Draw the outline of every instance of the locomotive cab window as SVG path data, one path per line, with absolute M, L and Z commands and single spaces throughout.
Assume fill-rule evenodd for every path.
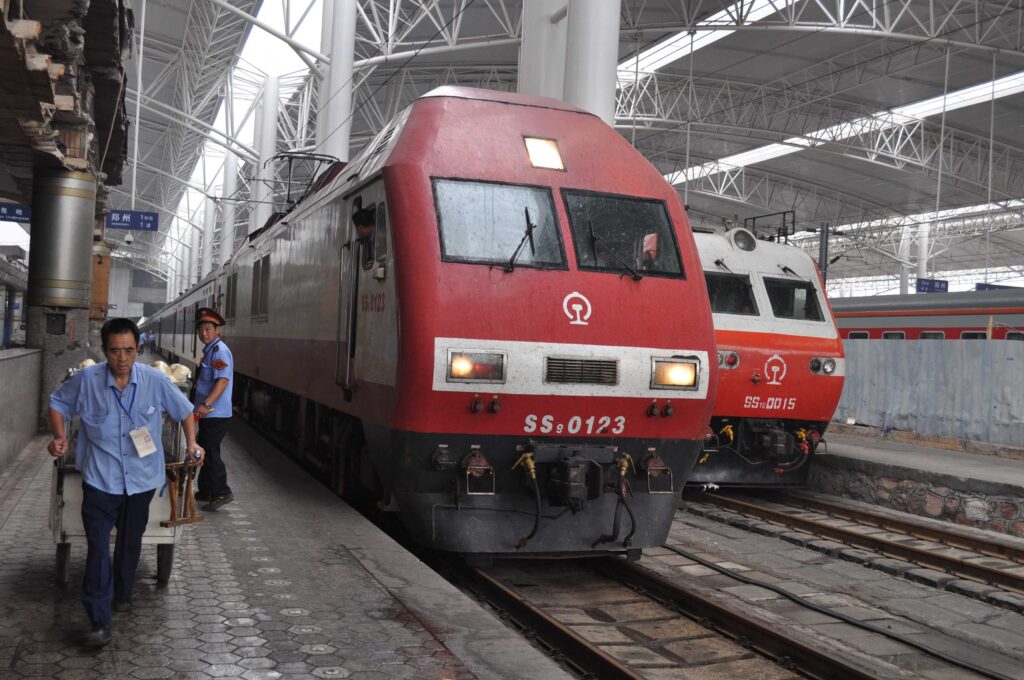
M 766 278 L 764 281 L 774 316 L 781 318 L 815 321 L 825 321 L 817 298 L 816 289 L 811 282 L 802 280 Z
M 649 275 L 678 278 L 683 278 L 684 274 L 675 237 L 666 207 L 663 201 L 573 190 L 562 190 L 563 197 L 569 217 L 578 265 L 581 270 L 633 275 L 634 279 Z
M 447 179 L 434 179 L 433 184 L 441 241 L 442 257 L 445 261 L 499 265 L 508 269 L 522 266 L 539 268 L 568 269 L 550 188 Z
M 712 312 L 745 315 L 757 315 L 758 312 L 749 276 L 734 274 L 728 274 L 705 272 L 705 276 Z

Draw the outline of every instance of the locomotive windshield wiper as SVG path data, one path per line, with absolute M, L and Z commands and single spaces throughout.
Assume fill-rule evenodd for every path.
M 785 265 L 778 265 L 781 270 L 785 273 L 797 278 L 804 282 L 813 284 L 810 279 L 806 279 L 798 274 L 793 270 L 789 267 Z
M 724 262 L 724 258 L 719 258 L 714 261 L 714 264 L 726 270 L 728 273 L 742 282 L 749 285 L 749 281 L 748 278 L 735 272 L 728 267 Z
M 525 232 L 521 240 L 505 268 L 506 273 L 514 270 L 515 263 L 519 256 L 525 244 L 529 242 L 531 254 L 536 255 L 535 246 L 533 238 L 533 231 L 538 227 L 531 222 L 528 207 L 524 207 L 525 219 L 526 225 Z
M 596 265 L 597 258 L 594 244 L 600 244 L 606 250 L 629 272 L 633 279 L 638 281 L 644 277 L 635 269 L 616 251 L 602 239 L 596 235 L 593 229 L 592 220 L 588 220 L 588 227 L 591 240 L 591 247 Z

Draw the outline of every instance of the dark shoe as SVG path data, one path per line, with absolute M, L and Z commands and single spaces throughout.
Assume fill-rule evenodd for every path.
M 94 624 L 91 631 L 85 635 L 82 640 L 82 644 L 87 647 L 102 647 L 108 644 L 111 640 L 111 630 L 109 626 L 105 626 L 98 624 Z
M 116 600 L 116 598 L 113 602 L 112 607 L 115 612 L 123 613 L 131 611 L 132 605 L 130 600 Z
M 221 507 L 233 501 L 233 494 L 227 494 L 227 495 L 215 497 L 212 501 L 202 507 L 202 511 L 216 511 Z

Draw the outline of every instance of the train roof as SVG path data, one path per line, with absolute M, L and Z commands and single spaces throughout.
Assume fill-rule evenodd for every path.
M 707 271 L 729 271 L 716 265 L 716 261 L 721 259 L 729 269 L 740 272 L 754 272 L 764 275 L 786 276 L 782 266 L 795 270 L 800 276 L 812 279 L 817 283 L 817 274 L 814 261 L 805 251 L 794 245 L 755 238 L 752 233 L 745 229 L 740 228 L 727 231 L 694 231 L 694 235 L 703 268 Z M 753 251 L 741 249 L 736 243 L 735 237 L 741 234 L 749 235 L 754 245 Z
M 861 312 L 897 312 L 935 310 L 946 310 L 1024 307 L 1024 288 L 984 291 L 875 296 L 861 297 L 831 297 L 832 308 L 837 316 Z
M 499 91 L 487 89 L 445 85 L 438 87 L 421 96 L 417 100 L 442 97 L 499 103 L 559 110 L 594 115 L 589 112 L 556 99 L 545 97 L 519 94 L 514 92 Z

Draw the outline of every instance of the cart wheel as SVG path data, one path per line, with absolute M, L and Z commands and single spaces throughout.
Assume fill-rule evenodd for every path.
M 67 584 L 69 576 L 70 554 L 71 543 L 67 542 L 63 542 L 56 545 L 55 576 L 55 582 L 62 586 Z
M 159 585 L 165 585 L 169 582 L 174 560 L 174 543 L 157 544 L 157 581 Z

